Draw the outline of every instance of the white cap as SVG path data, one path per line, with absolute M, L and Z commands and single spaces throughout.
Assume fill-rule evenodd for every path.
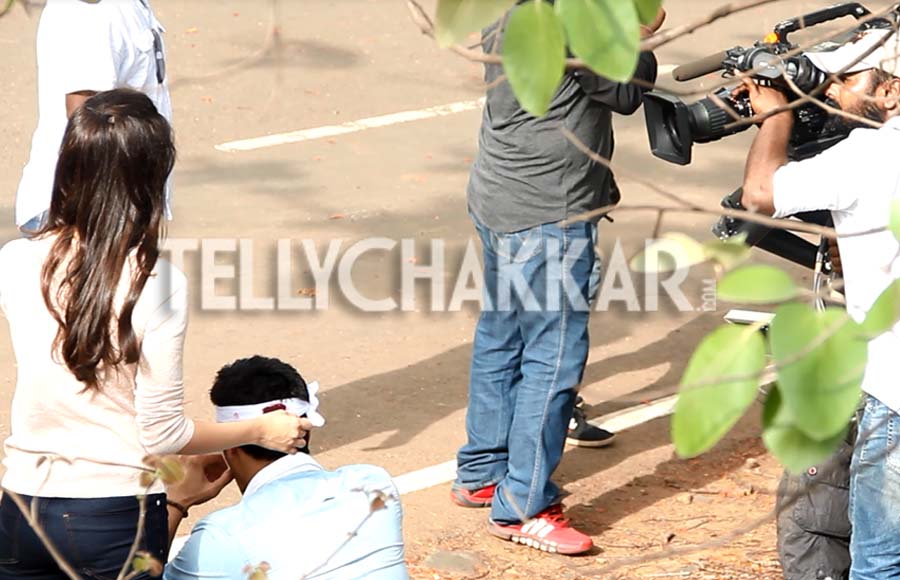
M 859 72 L 871 69 L 878 68 L 892 75 L 900 76 L 900 36 L 892 29 L 879 28 L 866 30 L 858 33 L 845 43 L 829 43 L 818 46 L 805 54 L 816 67 L 829 74 L 841 72 L 845 74 Z M 844 71 L 851 63 L 855 63 Z

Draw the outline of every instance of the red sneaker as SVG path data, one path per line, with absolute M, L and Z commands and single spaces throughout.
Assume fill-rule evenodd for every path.
M 561 505 L 555 505 L 538 514 L 523 524 L 504 525 L 489 520 L 489 532 L 497 537 L 548 552 L 570 555 L 578 554 L 589 551 L 593 546 L 592 539 L 587 535 L 582 533 L 571 527 L 569 521 L 563 517 Z
M 491 507 L 496 487 L 496 484 L 476 490 L 466 490 L 455 485 L 451 488 L 450 497 L 452 502 L 459 506 L 471 508 L 476 508 Z

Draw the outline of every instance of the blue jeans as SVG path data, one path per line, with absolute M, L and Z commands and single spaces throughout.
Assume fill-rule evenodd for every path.
M 589 288 L 595 262 L 593 242 L 596 225 L 582 222 L 562 227 L 551 223 L 509 234 L 491 231 L 476 221 L 475 225 L 483 244 L 485 304 L 476 329 L 472 357 L 466 426 L 468 441 L 458 452 L 457 487 L 472 490 L 498 483 L 490 518 L 501 523 L 515 523 L 531 517 L 558 502 L 559 488 L 550 480 L 561 459 L 569 423 L 588 354 Z
M 83 578 L 94 580 L 115 579 L 125 563 L 136 534 L 139 504 L 135 497 L 114 497 L 110 498 L 84 499 L 43 498 L 38 500 L 38 521 L 62 556 Z M 0 501 L 0 580 L 27 578 L 31 580 L 67 580 L 67 576 L 61 571 L 11 499 L 5 495 Z M 139 549 L 149 552 L 165 564 L 168 550 L 168 516 L 164 494 L 147 495 L 147 513 L 145 521 L 144 537 Z M 135 578 L 150 580 L 148 575 L 141 574 Z M 22 497 L 30 505 L 31 497 Z
M 850 541 L 851 565 L 850 580 L 877 580 L 900 579 L 900 450 L 897 445 L 900 440 L 900 416 L 873 397 L 868 396 L 859 426 L 859 433 L 851 464 L 850 499 L 850 516 L 852 524 L 852 533 Z

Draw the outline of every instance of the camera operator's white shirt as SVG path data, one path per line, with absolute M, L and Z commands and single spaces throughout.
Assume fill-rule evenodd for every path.
M 785 217 L 799 212 L 826 209 L 831 211 L 837 233 L 841 235 L 880 229 L 878 232 L 838 239 L 848 312 L 856 321 L 862 321 L 876 299 L 894 279 L 900 278 L 900 244 L 887 228 L 891 203 L 900 196 L 900 117 L 894 117 L 879 129 L 855 129 L 845 140 L 813 158 L 787 164 L 776 172 L 774 178 L 774 197 L 775 217 Z M 900 324 L 869 343 L 869 355 L 862 389 L 895 411 L 900 413 L 900 388 L 897 384 L 897 376 L 900 371 Z
M 16 224 L 20 226 L 49 209 L 57 159 L 67 121 L 65 95 L 85 90 L 98 92 L 118 88 L 131 88 L 145 93 L 164 117 L 171 121 L 172 109 L 167 84 L 157 79 L 157 55 L 154 49 L 154 31 L 162 38 L 163 29 L 146 0 L 101 0 L 97 3 L 79 0 L 47 0 L 37 31 L 38 97 L 39 121 L 33 137 L 30 158 L 23 172 L 16 196 Z M 171 188 L 167 186 L 167 214 Z

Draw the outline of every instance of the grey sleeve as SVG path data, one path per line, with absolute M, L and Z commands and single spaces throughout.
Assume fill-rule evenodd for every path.
M 607 106 L 616 113 L 627 115 L 633 114 L 640 107 L 644 93 L 651 90 L 645 86 L 640 86 L 634 83 L 618 83 L 605 78 L 588 69 L 574 71 L 573 75 L 590 98 Z M 657 60 L 653 52 L 643 52 L 640 56 L 633 78 L 650 85 L 655 84 L 657 76 Z

